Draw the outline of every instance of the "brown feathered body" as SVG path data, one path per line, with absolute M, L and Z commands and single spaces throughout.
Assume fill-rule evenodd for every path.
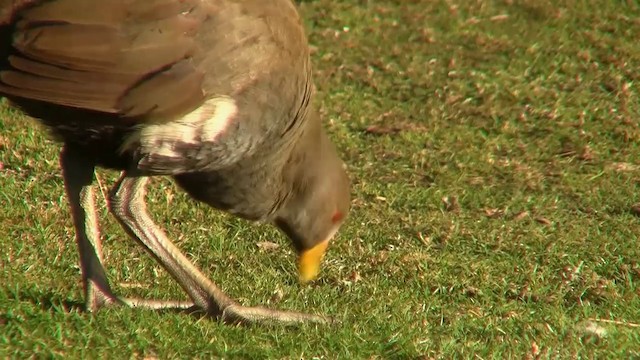
M 290 1 L 244 0 L 86 0 L 14 1 L 0 0 L 0 20 L 5 23 L 1 31 L 0 48 L 7 55 L 0 57 L 0 93 L 29 115 L 40 120 L 67 146 L 76 147 L 101 166 L 151 175 L 171 175 L 191 196 L 218 208 L 252 220 L 273 220 L 282 215 L 278 212 L 295 196 L 322 198 L 339 189 L 341 199 L 348 199 L 347 181 L 341 162 L 327 137 L 311 104 L 313 87 L 308 49 L 304 32 L 294 6 Z M 349 210 L 345 200 L 329 201 L 327 205 L 316 205 L 329 216 Z M 328 230 L 326 225 L 304 225 L 302 237 L 324 239 Z

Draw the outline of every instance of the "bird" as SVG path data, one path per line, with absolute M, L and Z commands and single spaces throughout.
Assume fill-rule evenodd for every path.
M 60 146 L 59 161 L 78 247 L 86 311 L 92 312 L 106 306 L 126 306 L 157 309 L 166 307 L 193 308 L 225 323 L 276 323 L 289 324 L 328 322 L 328 316 L 239 304 L 210 279 L 176 247 L 147 211 L 145 196 L 151 177 L 168 176 L 195 201 L 251 222 L 272 224 L 288 237 L 296 254 L 300 281 L 303 285 L 317 278 L 326 251 L 350 211 L 350 182 L 345 163 L 325 129 L 317 107 L 308 39 L 295 2 L 287 0 L 0 0 L 0 94 L 10 105 L 43 125 Z M 121 297 L 114 293 L 104 268 L 98 217 L 95 202 L 95 168 L 110 169 L 121 172 L 107 199 L 109 211 L 131 238 L 144 248 L 172 277 L 188 295 L 190 301 L 164 301 Z

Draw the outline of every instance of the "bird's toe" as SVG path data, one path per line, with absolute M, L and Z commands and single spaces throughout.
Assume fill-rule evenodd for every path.
M 307 323 L 328 324 L 335 322 L 332 319 L 322 316 L 296 312 L 275 310 L 262 307 L 247 307 L 234 304 L 226 307 L 223 311 L 220 317 L 222 322 L 230 324 L 240 324 L 244 325 L 255 324 L 294 325 L 298 325 Z

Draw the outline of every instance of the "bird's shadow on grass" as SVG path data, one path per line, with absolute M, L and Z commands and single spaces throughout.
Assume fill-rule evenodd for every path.
M 30 303 L 38 307 L 42 310 L 54 313 L 90 313 L 86 308 L 83 298 L 78 300 L 74 299 L 64 298 L 50 291 L 45 291 L 38 289 L 12 289 L 6 292 L 11 294 L 11 298 L 18 302 Z M 148 309 L 140 309 L 146 311 L 154 311 L 160 313 L 177 313 L 199 317 L 207 316 L 201 310 L 194 307 L 188 308 L 179 308 Z M 122 305 L 122 308 L 127 308 L 127 305 Z
M 7 293 L 11 294 L 10 298 L 15 301 L 20 302 L 30 303 L 40 308 L 40 309 L 57 313 L 84 312 L 85 308 L 84 302 L 61 297 L 61 296 L 52 292 L 34 288 L 25 288 L 21 289 L 8 289 Z

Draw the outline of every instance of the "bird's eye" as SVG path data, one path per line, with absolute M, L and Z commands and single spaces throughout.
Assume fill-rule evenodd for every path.
M 336 224 L 342 220 L 344 216 L 342 212 L 338 211 L 336 211 L 333 215 L 331 219 L 332 223 Z

